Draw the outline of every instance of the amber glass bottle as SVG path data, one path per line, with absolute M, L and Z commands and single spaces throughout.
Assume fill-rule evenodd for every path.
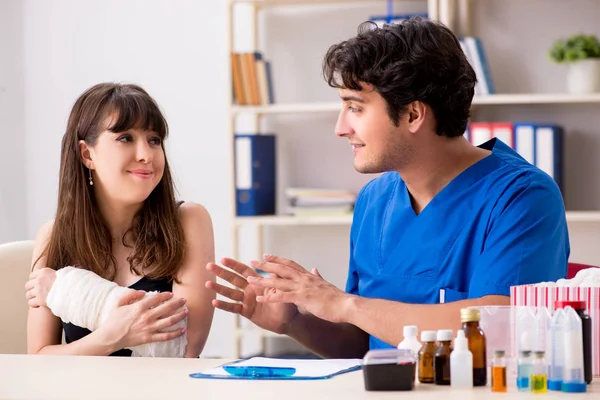
M 468 341 L 468 346 L 473 356 L 473 386 L 485 386 L 487 383 L 487 366 L 486 343 L 486 338 L 484 333 L 481 329 L 479 324 L 480 318 L 480 311 L 476 308 L 465 308 L 461 310 L 461 316 L 462 328 Z
M 434 359 L 437 346 L 436 345 L 436 331 L 423 331 L 421 334 L 422 347 L 418 354 L 418 378 L 420 383 L 434 383 Z
M 439 344 L 436 350 L 434 358 L 434 383 L 437 385 L 450 385 L 451 381 L 450 368 L 450 355 L 452 351 L 453 330 L 439 330 L 437 333 L 437 340 Z

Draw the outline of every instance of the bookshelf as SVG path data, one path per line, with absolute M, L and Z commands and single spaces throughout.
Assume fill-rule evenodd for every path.
M 255 253 L 259 255 L 263 254 L 263 241 L 264 229 L 270 227 L 328 226 L 350 227 L 353 215 L 329 216 L 303 216 L 279 215 L 240 217 L 236 216 L 235 201 L 231 213 L 231 222 L 233 258 L 239 258 L 239 233 L 242 228 L 252 228 L 256 239 Z M 570 109 L 583 105 L 593 105 L 600 104 L 600 93 L 576 95 L 565 93 L 510 93 L 479 96 L 475 96 L 472 107 L 476 110 L 515 106 L 533 106 L 541 110 L 549 106 L 558 106 Z M 318 102 L 290 102 L 265 105 L 236 105 L 230 95 L 231 136 L 232 150 L 236 128 L 236 122 L 238 118 L 250 117 L 258 131 L 262 119 L 282 115 L 297 115 L 301 118 L 307 118 L 314 114 L 334 114 L 340 111 L 341 103 L 336 101 Z M 383 4 L 386 0 L 229 0 L 230 32 L 233 32 L 233 8 L 239 4 L 251 7 L 254 14 L 253 31 L 248 33 L 258 48 L 258 21 L 257 14 L 263 9 L 273 7 L 309 6 L 316 8 L 322 5 L 349 4 Z M 420 2 L 426 4 L 431 17 L 445 22 L 454 20 L 455 25 L 469 26 L 472 15 L 467 9 L 473 4 L 467 1 L 435 0 L 403 0 L 407 2 Z M 266 337 L 280 337 L 249 324 L 243 324 L 240 317 L 235 317 L 235 357 L 242 357 L 242 340 L 247 335 L 258 335 L 262 340 L 263 350 Z M 587 211 L 567 211 L 566 216 L 568 224 L 581 224 L 592 226 L 600 222 L 600 211 L 591 210 Z M 231 198 L 235 198 L 235 176 L 232 175 Z M 447 6 L 451 3 L 457 5 L 457 10 L 449 11 Z M 233 38 L 230 42 L 230 54 L 234 47 Z M 232 86 L 228 92 L 234 92 Z

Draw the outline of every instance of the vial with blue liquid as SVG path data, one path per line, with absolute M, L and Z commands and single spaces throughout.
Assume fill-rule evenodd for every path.
M 518 390 L 524 392 L 528 392 L 531 390 L 530 383 L 530 379 L 532 363 L 532 351 L 528 350 L 522 350 L 519 355 L 517 366 L 517 386 Z

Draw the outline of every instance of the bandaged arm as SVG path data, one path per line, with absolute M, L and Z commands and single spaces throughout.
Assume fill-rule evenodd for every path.
M 47 296 L 47 307 L 64 322 L 73 324 L 94 331 L 106 320 L 111 310 L 116 306 L 118 299 L 133 289 L 122 287 L 111 281 L 104 279 L 90 271 L 73 267 L 65 267 L 56 271 L 56 279 Z M 187 344 L 186 335 L 182 335 L 177 338 L 164 342 L 150 343 L 127 348 L 132 350 L 132 356 L 153 357 L 184 357 Z M 187 324 L 185 319 L 165 330 L 166 331 L 185 328 Z M 152 296 L 158 292 L 148 292 L 145 296 Z

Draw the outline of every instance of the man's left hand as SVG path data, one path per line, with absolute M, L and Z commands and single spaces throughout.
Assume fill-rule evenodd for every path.
M 322 278 L 315 268 L 311 273 L 298 264 L 290 260 L 270 255 L 264 255 L 264 262 L 253 262 L 252 267 L 270 273 L 270 277 L 247 277 L 248 283 L 265 288 L 276 289 L 267 292 L 262 296 L 257 296 L 257 301 L 264 303 L 293 303 L 301 310 L 312 314 L 321 319 L 336 323 L 345 322 L 345 313 L 348 307 L 350 296 Z

